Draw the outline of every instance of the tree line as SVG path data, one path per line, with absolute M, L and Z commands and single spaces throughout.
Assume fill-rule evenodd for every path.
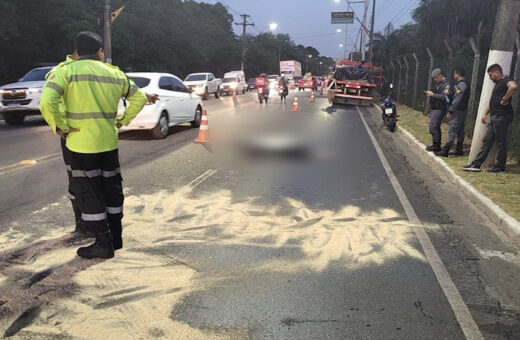
M 124 70 L 140 71 L 169 72 L 182 77 L 193 72 L 212 72 L 221 77 L 227 71 L 240 69 L 243 47 L 245 51 L 245 71 L 247 76 L 252 77 L 264 72 L 271 74 L 278 74 L 278 60 L 300 60 L 314 74 L 327 72 L 334 63 L 332 59 L 324 57 L 312 46 L 296 45 L 287 34 L 266 33 L 241 37 L 233 32 L 234 17 L 221 3 L 212 4 L 186 0 L 112 0 L 112 10 L 127 5 L 112 25 L 112 62 Z M 72 50 L 72 41 L 77 32 L 88 30 L 102 34 L 104 0 L 45 0 L 0 0 L 0 84 L 15 81 L 30 69 L 36 66 L 61 62 Z

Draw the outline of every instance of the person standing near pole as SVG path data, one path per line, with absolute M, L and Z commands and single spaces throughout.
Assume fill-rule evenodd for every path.
M 512 98 L 517 89 L 517 84 L 508 77 L 504 75 L 501 66 L 497 64 L 492 64 L 487 70 L 489 78 L 495 83 L 490 99 L 489 106 L 481 118 L 481 124 L 487 124 L 487 131 L 483 141 L 482 147 L 474 161 L 463 168 L 466 171 L 481 172 L 480 168 L 486 159 L 493 143 L 496 143 L 497 149 L 497 154 L 494 167 L 488 171 L 494 173 L 504 172 L 506 167 L 507 151 L 507 140 L 509 127 L 513 120 L 514 115 L 513 108 L 511 104 Z M 487 123 L 487 116 L 491 113 L 491 118 L 489 123 Z
M 467 115 L 467 110 L 470 93 L 469 87 L 465 79 L 465 69 L 459 68 L 454 71 L 453 75 L 456 82 L 453 91 L 453 100 L 451 104 L 448 108 L 448 112 L 447 117 L 449 121 L 449 132 L 447 140 L 441 151 L 435 152 L 436 155 L 444 157 L 449 157 L 449 151 L 456 138 L 457 142 L 454 155 L 459 156 L 463 156 L 463 148 L 465 120 Z
M 426 148 L 427 151 L 441 151 L 441 139 L 442 135 L 441 130 L 441 126 L 442 120 L 447 111 L 447 106 L 450 101 L 451 91 L 452 87 L 451 84 L 438 67 L 431 72 L 431 77 L 435 80 L 436 84 L 432 90 L 425 91 L 426 96 L 430 98 L 430 113 L 431 115 L 429 127 L 429 132 L 432 136 L 432 145 Z
M 146 95 L 118 68 L 102 62 L 103 54 L 101 37 L 92 32 L 80 32 L 74 39 L 75 50 L 79 60 L 65 62 L 54 70 L 45 83 L 40 101 L 40 108 L 43 116 L 54 131 L 66 140 L 66 148 L 70 151 L 71 161 L 71 190 L 79 206 L 82 222 L 88 231 L 95 235 L 96 241 L 90 246 L 79 248 L 77 252 L 81 258 L 112 258 L 115 250 L 122 248 L 121 223 L 123 215 L 123 196 L 118 154 L 118 128 L 132 120 L 146 103 Z M 119 100 L 123 97 L 131 103 L 121 117 L 116 119 Z M 65 118 L 60 112 L 61 101 L 65 108 Z

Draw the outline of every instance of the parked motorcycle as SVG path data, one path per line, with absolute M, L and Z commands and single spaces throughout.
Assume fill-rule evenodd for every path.
M 394 132 L 396 128 L 397 118 L 398 118 L 396 106 L 391 100 L 390 97 L 390 91 L 387 96 L 383 98 L 380 100 L 384 103 L 381 105 L 382 117 L 384 124 L 388 127 L 391 132 Z M 393 88 L 393 84 L 390 84 L 390 89 Z
M 261 105 L 265 99 L 265 101 L 266 105 L 268 103 L 269 95 L 266 89 L 267 88 L 262 87 L 258 87 L 258 99 Z

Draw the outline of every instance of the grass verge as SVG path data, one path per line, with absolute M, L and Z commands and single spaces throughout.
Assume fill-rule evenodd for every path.
M 520 221 L 520 167 L 515 159 L 508 159 L 507 173 L 492 174 L 485 171 L 478 173 L 464 172 L 461 167 L 468 163 L 468 157 L 471 140 L 467 137 L 464 144 L 464 157 L 456 157 L 442 158 L 457 174 L 475 187 L 479 191 L 485 195 L 494 202 L 515 219 Z M 398 106 L 398 112 L 400 116 L 398 124 L 413 135 L 421 142 L 426 145 L 431 145 L 431 136 L 428 132 L 429 118 L 425 116 L 420 112 L 405 106 Z M 448 131 L 447 124 L 442 124 L 442 128 L 443 144 L 447 137 Z

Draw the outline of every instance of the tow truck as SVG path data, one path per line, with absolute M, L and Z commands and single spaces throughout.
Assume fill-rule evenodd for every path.
M 380 66 L 374 66 L 370 64 L 364 64 L 360 67 L 361 63 L 359 62 L 346 60 L 340 60 L 337 66 L 336 72 L 334 76 L 336 83 L 335 95 L 333 101 L 336 104 L 346 104 L 362 106 L 371 106 L 373 99 L 373 93 L 375 89 L 381 81 L 382 72 Z

